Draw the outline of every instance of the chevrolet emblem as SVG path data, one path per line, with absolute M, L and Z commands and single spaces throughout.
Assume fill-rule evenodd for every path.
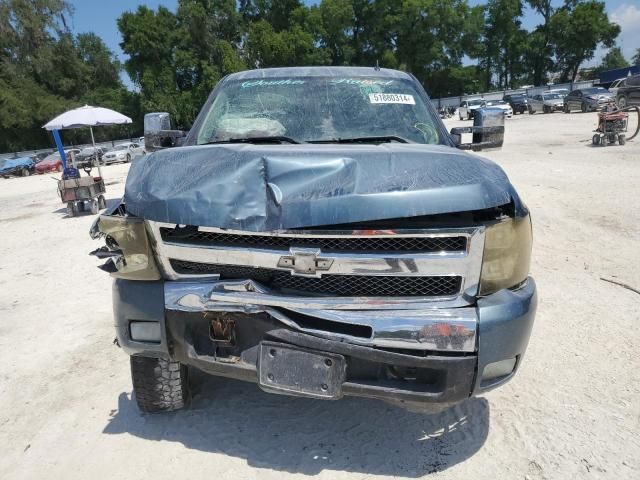
M 278 267 L 291 270 L 292 275 L 316 277 L 321 277 L 321 271 L 328 271 L 335 259 L 320 257 L 321 252 L 319 249 L 307 248 L 297 248 L 293 247 L 289 249 L 291 255 L 279 257 Z

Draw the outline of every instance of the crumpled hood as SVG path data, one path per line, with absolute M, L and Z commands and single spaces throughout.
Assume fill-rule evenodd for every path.
M 377 145 L 311 144 L 281 145 L 224 144 L 184 147 L 159 151 L 135 160 L 128 175 L 124 200 L 130 213 L 149 220 L 178 224 L 206 226 L 251 231 L 267 231 L 476 210 L 494 207 L 514 202 L 520 204 L 518 197 L 501 168 L 486 159 L 450 147 L 413 144 L 389 144 Z

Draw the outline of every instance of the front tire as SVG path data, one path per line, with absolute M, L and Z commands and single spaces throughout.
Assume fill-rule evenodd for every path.
M 589 109 L 587 105 L 583 102 L 582 101 L 581 108 L 582 113 L 587 113 Z
M 132 382 L 135 398 L 139 409 L 144 412 L 152 413 L 172 411 L 180 409 L 184 407 L 189 395 L 188 382 L 188 372 L 186 366 L 181 363 L 160 358 L 155 358 L 130 356 Z
M 30 176 L 30 172 L 27 168 L 23 168 L 21 171 L 21 176 L 24 177 Z
M 131 159 L 131 158 L 130 154 L 127 154 L 126 158 L 125 162 L 126 160 L 126 163 L 130 163 Z

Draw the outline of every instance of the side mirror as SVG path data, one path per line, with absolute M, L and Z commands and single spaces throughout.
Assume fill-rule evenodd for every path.
M 156 112 L 146 114 L 144 118 L 145 151 L 152 151 L 179 146 L 183 143 L 186 132 L 179 130 L 172 130 L 171 125 L 170 114 L 166 112 Z
M 501 109 L 489 108 L 481 108 L 474 111 L 474 125 L 471 127 L 460 127 L 451 129 L 451 135 L 457 147 L 464 150 L 479 150 L 495 148 L 501 148 L 503 144 L 505 128 L 504 125 L 504 114 Z M 472 133 L 472 143 L 462 143 L 462 133 Z

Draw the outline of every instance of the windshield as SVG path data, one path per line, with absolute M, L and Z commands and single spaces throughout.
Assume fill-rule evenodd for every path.
M 118 145 L 110 150 L 111 152 L 116 151 L 118 151 L 127 150 L 128 146 L 129 145 Z
M 79 154 L 80 155 L 91 155 L 93 154 L 98 150 L 91 147 L 83 149 L 82 149 Z
M 468 101 L 468 105 L 471 106 L 477 106 L 481 105 L 483 101 L 480 99 L 476 99 L 478 100 L 472 100 Z
M 547 100 L 562 99 L 562 96 L 559 94 L 556 93 L 552 94 L 544 94 L 542 99 Z
M 367 137 L 395 137 L 413 142 L 435 144 L 443 142 L 439 134 L 438 124 L 413 81 L 403 79 L 378 78 L 300 77 L 274 78 L 226 82 L 210 105 L 196 133 L 196 143 L 201 144 L 259 137 L 286 137 L 297 142 L 318 142 Z
M 506 105 L 506 102 L 501 100 L 497 100 L 495 101 L 487 101 L 486 104 L 488 106 Z

